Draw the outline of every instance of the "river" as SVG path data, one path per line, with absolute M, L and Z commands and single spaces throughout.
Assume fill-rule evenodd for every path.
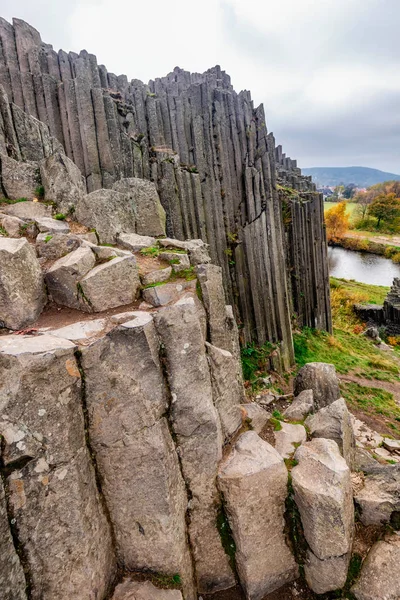
M 329 247 L 328 252 L 329 272 L 331 276 L 339 278 L 352 279 L 364 283 L 376 285 L 391 286 L 394 277 L 400 277 L 400 264 L 397 264 L 388 259 L 381 256 L 369 253 L 365 253 L 349 250 L 339 247 Z

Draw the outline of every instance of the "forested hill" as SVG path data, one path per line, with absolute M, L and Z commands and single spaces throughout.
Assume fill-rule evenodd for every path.
M 368 187 L 377 183 L 392 180 L 400 181 L 400 175 L 395 174 L 375 169 L 364 167 L 315 167 L 311 168 L 305 168 L 301 170 L 304 175 L 311 175 L 315 183 L 320 186 L 330 186 L 354 184 L 358 187 Z

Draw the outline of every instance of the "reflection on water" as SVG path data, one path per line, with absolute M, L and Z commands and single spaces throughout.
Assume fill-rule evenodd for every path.
M 400 264 L 395 264 L 389 259 L 374 254 L 357 252 L 338 247 L 329 247 L 328 252 L 329 272 L 331 276 L 348 279 L 353 279 L 360 282 L 369 284 L 391 286 L 394 277 L 400 277 Z

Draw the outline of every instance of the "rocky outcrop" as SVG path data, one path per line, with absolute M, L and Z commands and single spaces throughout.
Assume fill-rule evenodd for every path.
M 81 198 L 76 209 L 76 215 L 79 222 L 96 231 L 99 238 L 102 243 L 116 243 L 119 234 L 135 232 L 135 226 L 136 220 L 134 207 L 126 198 L 124 194 L 110 190 L 102 189 L 93 192 Z
M 165 211 L 161 204 L 155 184 L 146 180 L 135 178 L 130 178 L 117 181 L 113 186 L 116 191 L 122 193 L 126 196 L 128 202 L 133 204 L 135 210 L 136 220 L 136 232 L 140 235 L 161 236 L 165 236 L 166 232 L 166 218 Z
M 400 596 L 400 579 L 398 575 L 398 562 L 400 558 L 400 536 L 396 533 L 392 534 L 387 534 L 384 539 L 374 544 L 363 564 L 360 577 L 357 583 L 353 586 L 351 590 L 357 600 L 394 600 Z
M 14 546 L 9 525 L 8 515 L 4 488 L 2 480 L 0 478 L 0 584 L 2 592 L 2 598 L 5 600 L 27 600 L 26 589 L 26 582 L 24 572 L 16 550 Z
M 355 495 L 355 502 L 360 511 L 360 520 L 365 525 L 378 525 L 387 524 L 391 522 L 392 515 L 400 512 L 400 473 L 398 469 L 390 466 L 383 466 L 378 473 L 367 475 L 363 482 L 363 486 L 359 489 Z
M 67 214 L 73 212 L 78 205 L 81 199 L 86 193 L 86 189 L 81 172 L 75 164 L 63 153 L 58 152 L 46 158 L 40 164 L 40 171 L 41 181 L 45 191 L 45 199 L 56 204 L 58 212 Z
M 341 397 L 339 383 L 334 365 L 323 363 L 309 363 L 302 367 L 294 380 L 294 392 L 295 396 L 306 390 L 313 390 L 314 405 L 316 410 L 327 406 Z

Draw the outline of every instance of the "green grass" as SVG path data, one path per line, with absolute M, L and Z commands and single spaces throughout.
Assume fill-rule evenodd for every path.
M 389 391 L 378 388 L 363 386 L 356 383 L 348 382 L 344 382 L 341 387 L 343 395 L 347 402 L 350 408 L 362 410 L 364 413 L 372 415 L 381 415 L 384 419 L 387 425 L 393 429 L 393 433 L 398 436 L 400 435 L 400 408 L 394 399 L 393 395 Z
M 268 374 L 269 368 L 269 358 L 274 348 L 273 344 L 267 342 L 262 346 L 258 346 L 254 343 L 249 344 L 241 348 L 241 357 L 244 380 L 250 384 L 253 389 L 257 386 L 260 379 Z
M 347 294 L 359 294 L 366 297 L 361 302 L 369 304 L 382 304 L 391 287 L 384 286 L 380 286 L 362 283 L 352 280 L 341 279 L 332 277 L 330 278 L 331 290 L 342 289 Z
M 0 200 L 0 204 L 5 203 L 3 204 L 8 204 L 10 205 L 22 202 L 27 202 L 27 198 L 11 199 L 5 198 L 1 198 Z
M 62 221 L 66 219 L 66 215 L 62 213 L 56 213 L 58 214 L 54 215 L 54 219 Z
M 5 236 L 3 237 L 8 237 L 8 233 L 7 233 L 6 229 L 4 229 L 1 225 L 0 227 L 0 235 Z

